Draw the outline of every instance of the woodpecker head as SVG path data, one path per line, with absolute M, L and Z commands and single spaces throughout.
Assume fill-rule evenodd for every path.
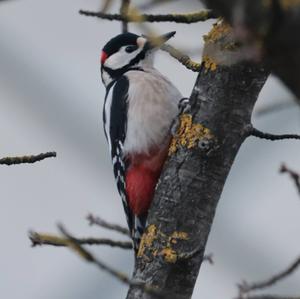
M 168 40 L 175 35 L 175 31 L 154 38 L 148 38 L 131 33 L 126 33 L 118 35 L 110 40 L 104 47 L 101 54 L 101 74 L 104 85 L 107 86 L 111 81 L 116 79 L 126 72 L 130 68 L 134 67 L 153 66 L 153 55 L 158 48 Z

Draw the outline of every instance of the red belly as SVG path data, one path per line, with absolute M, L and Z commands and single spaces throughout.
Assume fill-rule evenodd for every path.
M 148 155 L 134 155 L 129 157 L 129 166 L 126 175 L 126 189 L 129 205 L 130 208 L 135 215 L 142 215 L 147 213 L 153 198 L 156 185 L 158 180 L 165 160 L 166 160 L 168 147 L 167 145 L 163 150 L 155 151 Z

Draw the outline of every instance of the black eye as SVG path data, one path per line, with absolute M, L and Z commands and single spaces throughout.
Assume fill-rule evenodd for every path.
M 137 49 L 138 47 L 135 45 L 129 45 L 131 46 L 127 46 L 125 49 L 125 50 L 127 53 L 131 53 Z

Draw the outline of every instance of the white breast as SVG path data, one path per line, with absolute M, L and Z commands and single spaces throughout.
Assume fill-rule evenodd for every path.
M 171 123 L 178 113 L 178 103 L 182 96 L 176 87 L 165 77 L 155 69 L 149 68 L 144 71 L 130 71 L 125 74 L 129 79 L 128 102 L 128 113 L 126 137 L 123 150 L 125 155 L 129 153 L 148 153 L 154 146 L 158 146 L 162 144 L 168 139 Z

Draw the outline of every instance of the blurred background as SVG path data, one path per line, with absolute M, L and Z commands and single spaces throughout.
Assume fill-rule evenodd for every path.
M 42 247 L 31 248 L 27 235 L 29 228 L 42 232 L 56 232 L 56 222 L 63 222 L 69 230 L 79 236 L 121 237 L 96 227 L 89 227 L 85 217 L 90 211 L 109 221 L 126 225 L 122 206 L 114 184 L 110 161 L 102 127 L 102 108 L 105 90 L 100 79 L 99 56 L 102 46 L 113 36 L 120 32 L 121 24 L 78 15 L 78 9 L 100 10 L 101 0 L 12 0 L 0 2 L 0 95 L 1 99 L 0 120 L 0 157 L 38 153 L 53 150 L 57 151 L 59 157 L 30 165 L 0 166 L 0 298 L 21 299 L 107 299 L 124 298 L 128 288 L 111 277 L 79 259 L 75 254 L 64 248 Z M 285 162 L 295 170 L 300 170 L 300 141 L 283 141 L 274 143 L 250 138 L 242 146 L 226 184 L 217 212 L 213 228 L 208 241 L 207 252 L 214 255 L 214 265 L 204 264 L 199 275 L 193 298 L 219 299 L 232 298 L 237 294 L 236 284 L 243 279 L 250 281 L 262 280 L 282 270 L 300 254 L 300 200 L 292 181 L 278 172 L 281 163 Z M 274 133 L 300 133 L 299 105 L 294 104 L 293 97 L 277 79 L 270 77 L 261 94 L 255 110 L 260 111 L 273 104 L 286 103 L 286 107 L 278 112 L 255 115 L 253 121 L 259 129 Z M 194 59 L 199 61 L 201 57 L 202 35 L 208 31 L 212 21 L 190 25 L 178 25 L 170 23 L 150 25 L 161 34 L 176 29 L 178 34 L 170 43 L 190 53 Z M 158 53 L 156 66 L 175 83 L 184 95 L 189 96 L 197 75 L 187 70 L 165 53 Z M 121 271 L 131 274 L 133 263 L 132 252 L 103 247 L 92 247 L 93 252 L 100 258 Z M 190 0 L 158 5 L 145 12 L 189 12 L 201 8 L 198 0 Z M 272 288 L 269 292 L 288 295 L 299 294 L 300 270 L 295 275 Z M 139 27 L 130 25 L 130 31 L 141 32 Z M 120 5 L 116 2 L 112 9 L 117 12 Z M 133 1 L 140 5 L 144 1 Z

